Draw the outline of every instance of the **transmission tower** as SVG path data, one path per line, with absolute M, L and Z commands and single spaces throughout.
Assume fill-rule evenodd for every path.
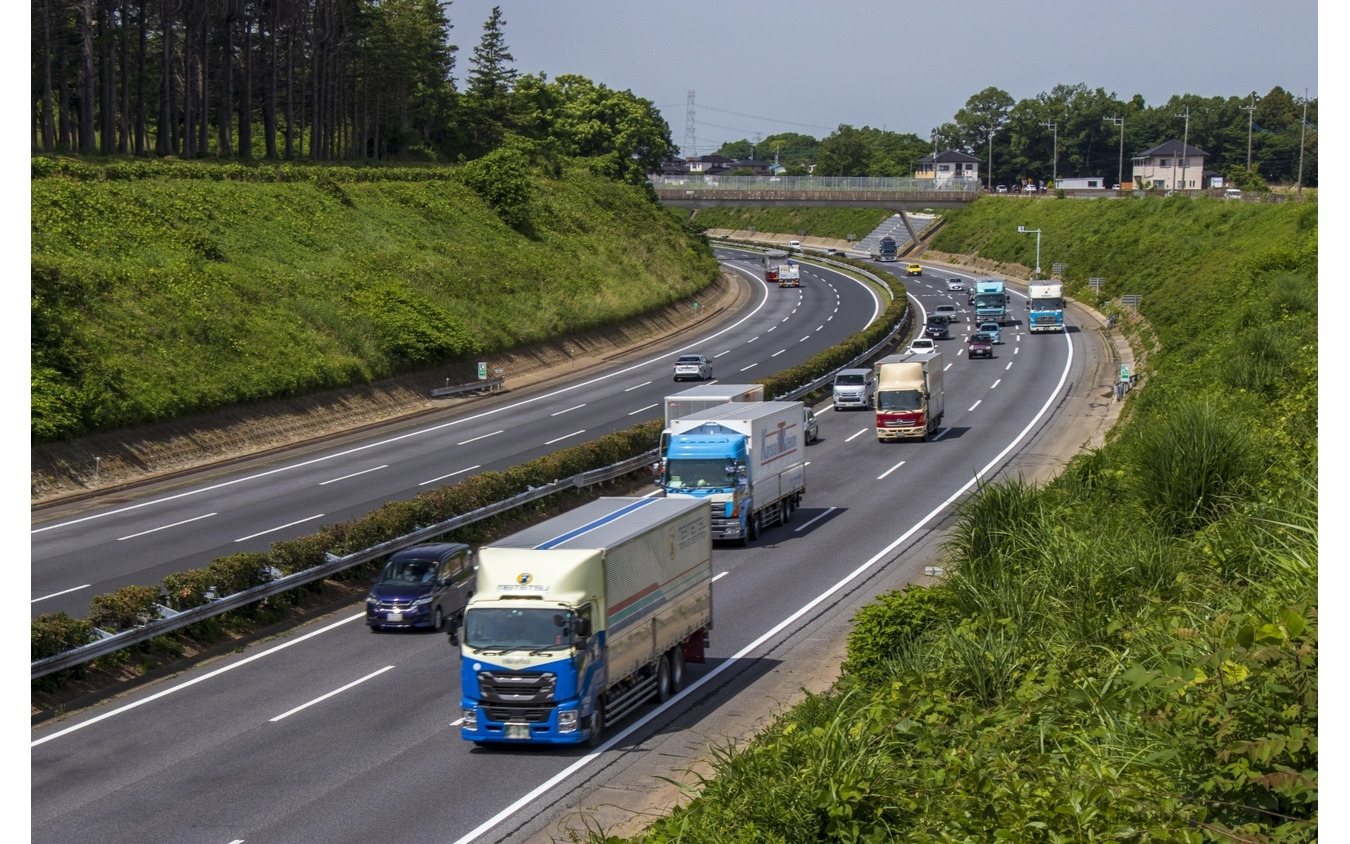
M 695 91 L 690 89 L 687 93 L 686 122 L 683 146 L 684 157 L 688 159 L 697 157 L 695 125 Z

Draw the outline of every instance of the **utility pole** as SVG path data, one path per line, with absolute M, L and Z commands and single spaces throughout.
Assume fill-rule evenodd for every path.
M 1058 185 L 1057 172 L 1057 122 L 1047 122 L 1042 125 L 1052 129 L 1053 135 L 1052 169 L 1053 173 L 1052 179 L 1056 185 Z
M 1301 197 L 1302 187 L 1302 178 L 1307 121 L 1307 109 L 1308 103 L 1307 90 L 1305 87 L 1305 92 L 1303 112 L 1301 127 L 1299 164 L 1297 184 L 1296 192 Z
M 1120 127 L 1120 153 L 1118 174 L 1117 185 L 1123 185 L 1123 141 L 1124 137 L 1123 130 L 1125 121 L 1124 117 L 1110 117 L 1106 119 L 1114 123 Z
M 1255 93 L 1251 93 L 1252 105 L 1238 108 L 1249 111 L 1249 127 L 1247 157 L 1247 168 L 1250 172 L 1252 161 L 1252 142 L 1253 134 L 1254 112 L 1255 108 L 1254 101 Z
M 1187 106 L 1184 114 L 1185 122 L 1185 126 L 1182 151 L 1183 156 L 1187 154 L 1188 146 L 1189 116 L 1189 106 Z M 1186 182 L 1186 169 L 1189 163 L 1188 157 L 1181 159 L 1183 160 L 1182 169 L 1182 186 L 1184 190 Z

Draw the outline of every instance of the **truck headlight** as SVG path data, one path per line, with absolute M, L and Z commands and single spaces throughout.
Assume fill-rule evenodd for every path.
M 558 711 L 558 731 L 561 733 L 568 733 L 575 732 L 578 727 L 578 711 L 574 709 L 568 709 Z
M 475 731 L 479 729 L 477 716 L 478 712 L 476 707 L 468 707 L 462 709 L 462 713 L 463 727 Z

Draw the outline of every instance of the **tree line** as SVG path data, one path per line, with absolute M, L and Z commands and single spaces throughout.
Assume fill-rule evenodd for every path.
M 32 148 L 41 153 L 289 160 L 457 160 L 477 158 L 516 138 L 542 143 L 548 152 L 602 159 L 614 176 L 631 180 L 657 166 L 673 149 L 668 125 L 650 102 L 576 76 L 521 75 L 513 68 L 500 7 L 494 7 L 470 59 L 463 92 L 452 79 L 460 49 L 448 41 L 452 24 L 439 0 L 31 0 Z
M 775 157 L 795 175 L 858 176 L 911 176 L 920 159 L 945 150 L 960 150 L 981 159 L 981 176 L 992 182 L 1049 181 L 1054 177 L 1099 176 L 1113 182 L 1130 178 L 1132 156 L 1174 138 L 1209 152 L 1208 167 L 1237 184 L 1254 187 L 1270 183 L 1317 185 L 1317 100 L 1299 98 L 1277 86 L 1265 95 L 1217 96 L 1176 95 L 1160 106 L 1148 106 L 1139 94 L 1125 101 L 1103 90 L 1064 84 L 1019 102 L 1000 89 L 991 87 L 971 96 L 950 122 L 934 128 L 927 137 L 843 124 L 823 140 L 793 132 L 771 135 L 752 145 L 747 139 L 724 144 L 716 153 L 734 159 Z

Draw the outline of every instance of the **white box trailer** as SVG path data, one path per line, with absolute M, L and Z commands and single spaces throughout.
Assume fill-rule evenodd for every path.
M 689 499 L 655 498 L 602 498 L 479 549 L 476 590 L 466 609 L 461 648 L 462 738 L 475 742 L 600 744 L 603 727 L 652 697 L 664 701 L 683 686 L 685 661 L 701 662 L 713 619 L 710 515 L 705 503 Z
M 759 384 L 722 384 L 718 383 L 697 386 L 665 397 L 665 423 L 668 428 L 674 419 L 696 413 L 702 412 L 726 403 L 737 402 L 764 401 L 764 386 Z

